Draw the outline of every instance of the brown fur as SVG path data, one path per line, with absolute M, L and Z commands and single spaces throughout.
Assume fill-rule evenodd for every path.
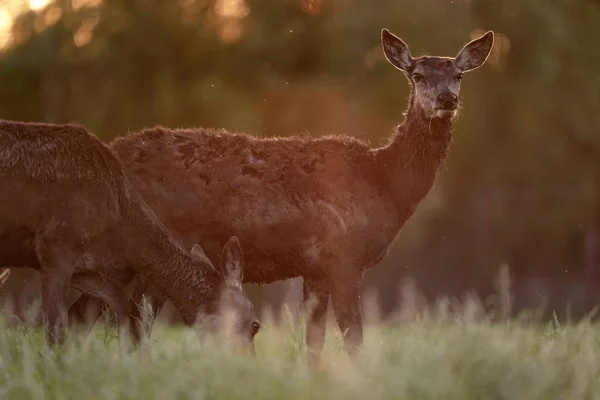
M 395 131 L 388 145 L 374 149 L 361 141 L 347 136 L 330 136 L 316 139 L 297 137 L 267 139 L 203 128 L 174 130 L 156 127 L 114 139 L 111 146 L 123 163 L 127 175 L 135 188 L 173 233 L 187 246 L 201 240 L 209 257 L 217 260 L 218 251 L 230 235 L 244 238 L 246 259 L 245 282 L 267 283 L 299 276 L 304 277 L 304 299 L 316 298 L 316 302 L 308 323 L 307 341 L 312 361 L 316 361 L 324 342 L 327 305 L 330 296 L 340 329 L 344 332 L 347 349 L 352 351 L 362 344 L 362 326 L 360 300 L 363 272 L 384 258 L 392 241 L 432 186 L 450 145 L 452 124 L 449 114 L 454 115 L 458 101 L 449 104 L 442 94 L 458 92 L 457 74 L 465 70 L 452 58 L 424 57 L 413 59 L 404 43 L 384 29 L 382 38 L 387 58 L 410 77 L 412 90 L 405 121 Z M 468 62 L 480 65 L 486 60 L 493 38 L 488 34 L 463 48 L 463 67 Z M 484 48 L 475 60 L 469 56 L 478 47 Z M 417 73 L 424 77 L 417 83 Z
M 116 311 L 119 322 L 125 322 L 129 314 L 129 300 L 122 288 L 132 280 L 136 271 L 158 288 L 161 294 L 171 299 L 186 323 L 192 324 L 200 310 L 215 312 L 222 293 L 234 289 L 245 300 L 244 311 L 252 312 L 251 305 L 238 287 L 232 288 L 231 278 L 216 271 L 199 246 L 194 246 L 196 257 L 181 248 L 127 181 L 120 162 L 105 144 L 79 126 L 0 121 L 0 180 L 4 188 L 0 192 L 0 264 L 34 268 L 40 270 L 42 304 L 48 344 L 61 343 L 64 339 L 68 290 L 70 286 L 108 303 Z M 235 261 L 241 264 L 241 251 L 237 251 Z

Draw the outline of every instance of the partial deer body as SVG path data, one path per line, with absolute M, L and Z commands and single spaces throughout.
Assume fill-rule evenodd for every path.
M 220 270 L 215 269 L 210 261 L 199 245 L 193 245 L 191 253 L 192 257 L 210 268 L 207 278 L 201 281 L 202 289 L 198 289 L 195 295 L 201 299 L 201 304 L 198 308 L 203 314 L 214 317 L 208 327 L 212 331 L 221 329 L 224 320 L 227 313 L 234 313 L 234 326 L 228 327 L 233 329 L 234 337 L 230 340 L 238 339 L 238 344 L 249 346 L 254 351 L 253 339 L 260 329 L 260 324 L 256 317 L 253 304 L 248 299 L 242 287 L 244 264 L 244 256 L 237 237 L 231 237 L 224 246 L 220 261 Z M 142 273 L 136 273 L 133 279 L 119 279 L 120 284 L 128 285 L 128 291 L 132 300 L 131 319 L 135 343 L 138 344 L 141 339 L 144 319 L 140 306 L 145 298 L 148 303 L 154 316 L 158 314 L 168 298 L 173 300 L 173 296 L 167 296 L 152 283 L 152 279 Z M 69 310 L 69 319 L 76 324 L 92 326 L 101 314 L 101 303 L 97 301 L 100 296 L 95 296 L 96 300 L 84 295 L 77 300 Z M 183 320 L 187 325 L 193 325 L 196 315 L 185 310 L 180 313 Z M 180 274 L 179 279 L 185 282 L 191 276 L 182 274 L 174 267 L 175 274 Z M 148 316 L 150 324 L 149 329 L 146 333 L 149 337 L 154 317 Z M 191 307 L 198 301 L 192 298 Z M 180 295 L 185 296 L 185 289 Z
M 324 342 L 327 305 L 330 298 L 348 350 L 353 356 L 362 343 L 362 323 L 360 299 L 364 271 L 380 262 L 385 256 L 391 243 L 432 186 L 451 142 L 452 120 L 459 105 L 458 96 L 462 74 L 483 64 L 492 46 L 494 36 L 491 32 L 467 44 L 456 58 L 442 57 L 412 57 L 406 44 L 386 30 L 382 30 L 383 51 L 391 63 L 407 75 L 412 89 L 405 121 L 395 129 L 388 145 L 381 148 L 370 148 L 366 143 L 347 136 L 331 136 L 320 138 L 256 138 L 246 135 L 200 128 L 173 130 L 157 127 L 117 138 L 110 145 L 122 162 L 131 183 L 167 226 L 186 246 L 201 241 L 209 258 L 217 261 L 219 249 L 232 234 L 244 238 L 247 267 L 244 272 L 244 282 L 267 283 L 299 276 L 304 277 L 304 300 L 314 298 L 316 302 L 309 318 L 306 337 L 312 363 L 317 360 Z
M 228 277 L 216 272 L 205 257 L 198 260 L 178 245 L 144 202 L 131 187 L 123 173 L 121 164 L 111 151 L 94 136 L 78 126 L 0 121 L 0 180 L 3 186 L 0 195 L 0 265 L 35 268 L 40 271 L 42 304 L 47 341 L 51 346 L 63 342 L 67 318 L 67 295 L 70 286 L 107 303 L 116 311 L 118 321 L 122 324 L 129 320 L 129 298 L 123 289 L 137 273 L 147 277 L 159 290 L 162 295 L 170 298 L 188 324 L 192 324 L 199 311 L 218 302 Z M 204 254 L 196 244 L 194 252 Z

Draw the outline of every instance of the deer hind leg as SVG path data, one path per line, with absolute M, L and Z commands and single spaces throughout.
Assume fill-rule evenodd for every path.
M 99 299 L 90 296 L 84 293 L 70 306 L 68 315 L 70 327 L 77 328 L 79 334 L 84 337 L 88 335 L 97 320 L 101 315 L 105 303 Z
M 130 291 L 133 302 L 131 313 L 131 322 L 133 340 L 136 345 L 140 344 L 143 338 L 150 339 L 152 327 L 155 319 L 166 301 L 166 299 L 155 286 L 153 286 L 144 276 L 137 274 L 130 286 Z M 148 315 L 144 307 L 145 304 L 150 306 L 150 312 Z
M 344 337 L 344 344 L 346 351 L 351 359 L 355 359 L 358 354 L 363 343 L 363 328 L 360 303 L 360 297 L 362 289 L 362 275 L 356 275 L 352 273 L 347 273 L 344 275 L 337 275 L 337 278 L 332 279 L 332 284 L 331 293 L 333 306 L 339 327 Z
M 330 294 L 327 279 L 318 279 L 304 278 L 303 285 L 303 307 L 307 313 L 306 340 L 308 355 L 308 361 L 311 366 L 318 364 L 324 345 L 325 340 L 328 305 Z
M 130 332 L 129 326 L 130 300 L 128 294 L 118 285 L 107 277 L 96 273 L 81 273 L 73 276 L 71 283 L 72 287 L 88 295 L 95 297 L 96 299 L 90 299 L 91 302 L 97 299 L 107 303 L 116 315 L 117 323 L 119 330 L 119 341 L 122 342 L 123 335 Z

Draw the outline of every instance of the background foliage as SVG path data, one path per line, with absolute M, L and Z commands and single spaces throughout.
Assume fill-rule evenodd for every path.
M 437 184 L 399 236 L 388 257 L 368 274 L 368 284 L 378 292 L 384 311 L 396 305 L 399 281 L 411 276 L 430 300 L 443 293 L 457 295 L 473 289 L 484 296 L 492 292 L 493 278 L 501 264 L 507 263 L 512 271 L 517 306 L 536 305 L 547 295 L 556 309 L 588 310 L 596 301 L 595 288 L 598 277 L 600 145 L 600 50 L 600 2 L 589 0 L 418 0 L 379 0 L 375 2 L 352 0 L 182 0 L 174 1 L 126 0 L 1 0 L 0 7 L 0 116 L 6 119 L 81 123 L 105 140 L 145 126 L 160 124 L 172 127 L 211 126 L 262 135 L 285 135 L 307 131 L 316 136 L 329 133 L 343 133 L 366 139 L 376 146 L 385 142 L 395 124 L 401 122 L 409 88 L 402 74 L 384 60 L 379 42 L 381 28 L 388 28 L 408 42 L 413 54 L 455 55 L 465 42 L 491 28 L 498 35 L 488 64 L 465 78 L 462 91 L 463 111 L 457 125 L 452 153 Z M 281 296 L 255 289 L 255 299 L 281 300 Z M 12 279 L 13 290 L 22 280 Z

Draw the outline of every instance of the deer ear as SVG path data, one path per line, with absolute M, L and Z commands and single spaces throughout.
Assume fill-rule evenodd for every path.
M 412 70 L 413 64 L 413 59 L 410 53 L 408 46 L 399 38 L 386 29 L 382 29 L 381 38 L 384 54 L 386 58 L 392 65 L 408 74 Z
M 227 285 L 241 288 L 243 279 L 243 273 L 245 266 L 243 253 L 239 244 L 238 238 L 234 236 L 229 239 L 229 240 L 224 247 L 221 257 L 220 266 L 222 275 Z
M 210 260 L 207 256 L 202 248 L 199 244 L 194 244 L 194 245 L 191 250 L 191 254 L 193 258 L 197 259 L 198 261 L 202 261 L 208 263 L 212 265 L 211 261 Z
M 456 57 L 455 60 L 457 66 L 464 72 L 473 70 L 484 64 L 490 54 L 494 41 L 494 35 L 492 31 L 489 31 L 479 38 L 472 41 L 465 45 Z

